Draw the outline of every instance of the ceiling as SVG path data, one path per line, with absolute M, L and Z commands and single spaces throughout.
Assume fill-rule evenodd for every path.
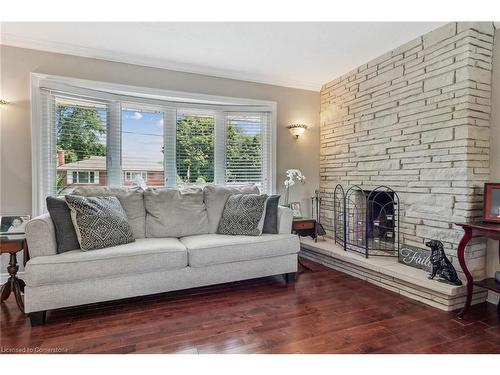
M 444 24 L 437 22 L 332 22 L 317 23 L 297 22 L 255 22 L 249 23 L 221 22 L 93 22 L 1 23 L 1 43 L 16 46 L 175 70 L 318 91 L 321 85 L 388 51 Z

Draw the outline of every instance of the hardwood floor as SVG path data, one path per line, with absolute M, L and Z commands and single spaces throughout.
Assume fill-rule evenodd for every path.
M 303 261 L 313 270 L 300 273 L 294 284 L 286 285 L 281 277 L 272 277 L 99 304 L 50 312 L 45 326 L 31 328 L 27 318 L 18 310 L 14 300 L 10 299 L 1 305 L 0 348 L 4 354 L 16 348 L 30 352 L 113 353 L 500 353 L 500 319 L 495 306 L 488 304 L 473 306 L 465 320 L 457 319 L 455 313 L 446 313 L 411 300 L 358 279 L 311 262 Z

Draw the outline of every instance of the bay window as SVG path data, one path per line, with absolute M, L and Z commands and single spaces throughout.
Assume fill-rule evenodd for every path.
M 33 96 L 33 214 L 45 213 L 45 196 L 50 195 L 65 195 L 76 185 L 89 184 L 111 186 L 131 185 L 136 177 L 141 177 L 148 186 L 181 186 L 210 183 L 225 184 L 257 184 L 263 192 L 272 193 L 274 189 L 275 138 L 275 103 L 254 100 L 203 96 L 195 94 L 165 92 L 161 90 L 153 96 L 147 89 L 137 88 L 133 93 L 127 85 L 126 95 L 121 85 L 106 85 L 96 82 L 65 79 L 60 77 L 48 79 L 35 76 L 32 80 Z

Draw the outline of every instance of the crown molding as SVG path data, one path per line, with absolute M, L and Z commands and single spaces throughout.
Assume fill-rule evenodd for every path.
M 0 44 L 10 46 L 70 55 L 82 57 L 136 65 L 146 67 L 157 68 L 186 73 L 197 74 L 212 77 L 239 80 L 254 83 L 259 83 L 319 92 L 322 83 L 293 80 L 273 77 L 265 75 L 227 70 L 177 62 L 137 55 L 87 47 L 56 42 L 22 37 L 13 34 L 3 33 L 1 35 Z

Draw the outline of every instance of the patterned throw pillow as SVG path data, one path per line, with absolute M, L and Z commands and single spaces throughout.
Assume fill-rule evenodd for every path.
M 71 215 L 80 246 L 82 250 L 92 250 L 134 242 L 135 240 L 125 213 L 119 201 L 116 197 L 87 197 L 72 195 L 66 195 L 65 199 L 71 211 Z
M 265 214 L 266 203 L 268 196 L 255 194 L 235 194 L 228 197 L 219 224 L 217 233 L 229 235 L 243 235 L 258 236 L 262 234 L 262 230 Z

